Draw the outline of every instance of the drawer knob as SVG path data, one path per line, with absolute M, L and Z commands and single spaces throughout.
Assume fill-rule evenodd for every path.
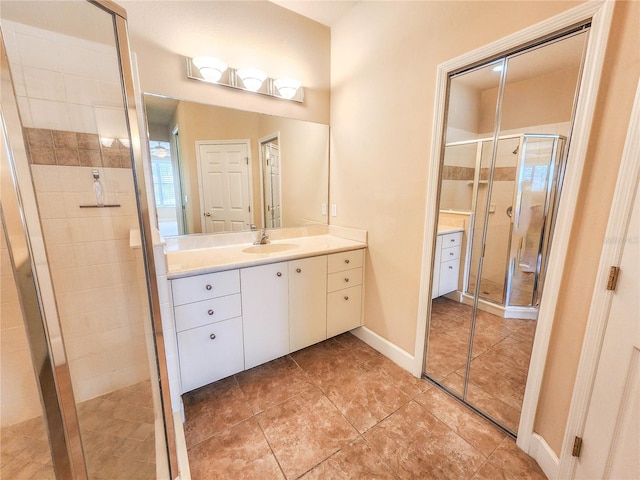
M 207 289 L 205 290 L 212 290 L 212 286 L 213 285 L 207 284 L 205 288 Z
M 209 309 L 207 313 L 209 314 L 207 315 L 211 315 L 210 316 L 214 314 L 214 311 L 211 309 Z
M 282 274 L 281 272 L 277 272 L 277 274 L 276 274 L 279 278 L 280 276 L 281 278 Z
M 348 296 L 344 296 L 344 300 L 349 300 L 349 297 Z
M 211 333 L 209 337 L 210 337 L 211 340 L 214 340 L 216 337 L 215 333 Z
M 450 239 L 450 242 L 454 243 L 455 241 L 455 239 Z
M 349 278 L 347 277 L 348 278 L 344 278 L 344 280 L 347 284 L 349 282 Z
M 297 268 L 296 271 L 297 273 L 301 273 L 301 269 L 299 268 Z
M 349 259 L 345 259 L 344 261 L 347 265 L 348 263 L 349 265 L 350 261 Z
M 452 252 L 450 252 L 450 256 L 454 256 L 454 253 Z
M 453 269 L 453 266 L 451 266 L 447 267 L 451 270 Z

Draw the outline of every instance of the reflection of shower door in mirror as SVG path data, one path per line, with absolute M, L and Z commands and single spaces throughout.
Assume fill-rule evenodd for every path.
M 265 141 L 261 141 L 262 155 L 262 169 L 264 205 L 265 228 L 277 228 L 281 227 L 281 219 L 282 215 L 281 208 L 281 183 L 280 154 L 277 136 Z
M 197 144 L 199 175 L 200 199 L 204 225 L 203 233 L 210 233 L 247 230 L 251 224 L 250 201 L 250 193 L 248 141 L 237 142 L 215 141 L 198 141 Z

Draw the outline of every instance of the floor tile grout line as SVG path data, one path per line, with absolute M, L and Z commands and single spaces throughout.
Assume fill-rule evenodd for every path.
M 262 433 L 263 437 L 269 448 L 282 474 L 284 479 L 288 480 L 288 478 L 284 471 L 284 470 L 266 434 L 262 426 L 256 417 L 258 415 L 254 415 L 255 420 L 259 428 Z

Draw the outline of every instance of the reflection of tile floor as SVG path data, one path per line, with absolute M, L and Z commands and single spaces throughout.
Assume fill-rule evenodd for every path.
M 150 382 L 146 381 L 112 392 L 82 403 L 78 405 L 78 412 L 88 470 L 90 479 L 156 479 L 154 425 L 154 418 Z M 55 479 L 44 422 L 42 416 L 8 427 L 2 428 L 1 435 L 2 466 L 0 472 L 0 478 L 21 480 L 32 479 Z
M 515 443 L 503 433 L 428 382 L 415 378 L 353 336 L 347 333 L 255 368 L 227 378 L 184 395 L 186 419 L 185 428 L 192 478 L 199 479 L 348 479 L 455 479 L 546 478 L 535 462 L 516 448 Z
M 509 305 L 514 306 L 530 306 L 532 301 L 534 277 L 534 274 L 529 272 L 517 272 L 520 273 L 512 278 L 511 293 L 509 301 Z M 480 297 L 498 304 L 503 304 L 503 297 L 504 281 L 500 282 L 496 282 L 483 277 L 480 287 Z M 473 294 L 475 287 L 475 279 L 470 277 L 468 291 Z
M 479 310 L 477 318 L 468 392 L 468 401 L 513 431 L 517 430 L 524 393 L 536 322 L 531 320 L 506 319 Z M 466 368 L 471 312 L 471 307 L 441 297 L 433 300 L 427 363 L 427 372 L 433 378 L 442 382 L 454 392 L 462 394 Z

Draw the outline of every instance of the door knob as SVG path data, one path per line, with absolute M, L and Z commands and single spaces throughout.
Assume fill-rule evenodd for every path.
M 204 215 L 206 217 L 211 217 L 211 213 L 209 212 L 205 212 Z

